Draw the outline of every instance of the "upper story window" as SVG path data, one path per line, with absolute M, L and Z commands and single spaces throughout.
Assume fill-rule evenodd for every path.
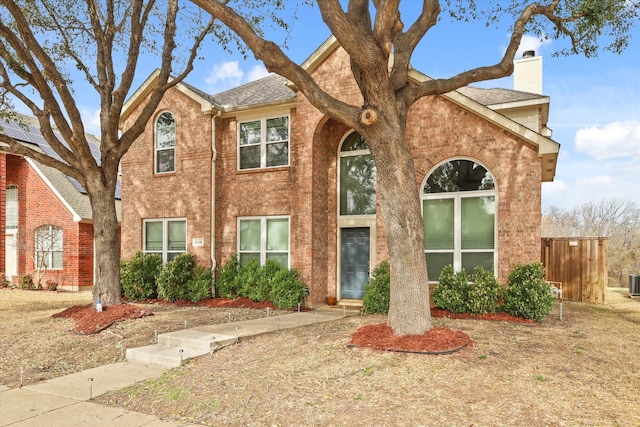
M 8 185 L 6 188 L 6 230 L 14 230 L 18 228 L 18 190 L 17 186 L 13 185 Z
M 175 157 L 176 135 L 176 128 L 175 119 L 172 113 L 168 112 L 164 112 L 157 117 L 155 131 L 155 173 L 166 173 L 175 172 Z
M 242 122 L 239 123 L 238 147 L 238 168 L 241 170 L 285 166 L 289 165 L 289 117 L 286 116 Z
M 352 215 L 374 215 L 376 211 L 376 167 L 365 140 L 360 134 L 353 132 L 342 143 L 339 154 L 339 215 L 343 216 Z
M 63 269 L 63 229 L 52 225 L 44 225 L 35 230 L 35 261 L 37 269 Z
M 430 281 L 437 281 L 443 268 L 451 264 L 456 272 L 462 269 L 471 273 L 476 266 L 482 266 L 485 270 L 495 272 L 497 252 L 496 247 L 497 213 L 495 184 L 493 176 L 485 167 L 471 160 L 460 159 L 446 162 L 436 168 L 427 179 L 421 193 L 425 239 L 425 253 Z

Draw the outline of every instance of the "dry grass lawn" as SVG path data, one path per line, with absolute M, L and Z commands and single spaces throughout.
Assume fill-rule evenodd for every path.
M 435 324 L 465 331 L 475 344 L 451 355 L 439 356 L 383 352 L 347 347 L 350 335 L 361 325 L 385 321 L 382 316 L 361 316 L 255 337 L 200 358 L 167 373 L 163 377 L 99 397 L 96 402 L 206 425 L 269 426 L 305 425 L 322 426 L 344 425 L 357 426 L 435 425 L 442 426 L 577 426 L 640 426 L 640 406 L 637 401 L 640 390 L 640 299 L 631 300 L 624 289 L 611 289 L 606 306 L 564 302 L 563 320 L 559 320 L 557 304 L 548 318 L 536 326 L 485 321 L 434 319 Z M 129 346 L 145 345 L 153 339 L 153 332 L 180 328 L 185 320 L 192 324 L 226 321 L 230 309 L 183 308 L 173 309 L 158 306 L 155 316 L 115 325 L 97 335 L 81 336 L 70 333 L 71 321 L 49 317 L 72 304 L 88 303 L 90 296 L 2 290 L 0 294 L 0 345 L 0 384 L 16 386 L 18 368 L 24 365 L 30 382 L 121 359 L 122 342 Z M 13 295 L 39 296 L 24 303 L 13 301 Z M 239 318 L 251 314 L 233 310 Z

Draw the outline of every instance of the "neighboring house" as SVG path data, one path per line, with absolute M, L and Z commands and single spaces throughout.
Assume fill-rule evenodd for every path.
M 31 274 L 35 283 L 40 276 L 40 284 L 45 287 L 47 281 L 57 282 L 59 290 L 90 290 L 94 283 L 94 243 L 91 206 L 85 190 L 79 183 L 56 169 L 44 165 L 32 159 L 0 152 L 0 221 L 5 231 L 0 252 L 0 274 L 17 285 L 20 276 Z M 0 131 L 34 149 L 42 151 L 51 156 L 58 157 L 43 138 L 34 119 L 23 116 L 22 123 L 0 119 Z M 93 153 L 99 153 L 99 140 L 89 136 Z M 116 194 L 116 207 L 119 215 L 120 207 L 119 194 Z
M 352 130 L 319 112 L 296 88 L 280 76 L 275 75 L 211 96 L 183 82 L 167 93 L 146 129 L 122 160 L 122 256 L 128 259 L 138 250 L 161 254 L 166 262 L 179 253 L 191 252 L 204 264 L 221 266 L 236 252 L 241 262 L 255 257 L 263 262 L 270 257 L 299 270 L 314 304 L 334 295 L 345 304 L 363 299 L 363 286 L 373 268 L 388 257 L 384 226 L 377 207 L 375 169 L 365 141 Z M 503 281 L 516 263 L 540 261 L 541 183 L 553 180 L 559 148 L 546 127 L 550 99 L 538 93 L 500 89 L 466 88 L 448 94 L 422 98 L 412 107 L 408 119 L 406 138 L 414 157 L 423 210 L 427 245 L 425 249 L 430 281 L 437 281 L 441 267 L 452 263 L 457 270 L 482 265 Z M 361 95 L 351 75 L 348 56 L 332 36 L 302 66 L 332 95 L 354 105 L 361 104 Z M 142 109 L 156 75 L 154 72 L 127 103 L 120 123 L 127 130 L 131 115 Z M 541 57 L 519 60 L 516 69 L 516 87 L 522 76 L 531 74 L 541 88 Z M 429 77 L 411 70 L 411 77 L 419 81 Z

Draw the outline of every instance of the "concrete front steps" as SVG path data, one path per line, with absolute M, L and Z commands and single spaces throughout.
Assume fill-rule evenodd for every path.
M 298 312 L 276 316 L 269 316 L 257 319 L 185 329 L 158 335 L 156 344 L 126 350 L 126 357 L 128 361 L 149 365 L 157 365 L 167 367 L 178 367 L 188 360 L 204 355 L 224 346 L 236 343 L 241 338 L 258 335 L 283 329 L 289 329 L 315 323 L 335 320 L 343 317 L 356 315 L 360 312 L 351 309 L 336 306 L 332 308 L 323 307 L 314 311 Z
M 178 367 L 188 360 L 210 353 L 216 348 L 236 342 L 236 337 L 232 336 L 213 333 L 196 329 L 186 329 L 158 335 L 156 344 L 135 348 L 130 348 L 126 350 L 126 357 L 128 361 L 148 365 L 157 365 L 167 367 Z

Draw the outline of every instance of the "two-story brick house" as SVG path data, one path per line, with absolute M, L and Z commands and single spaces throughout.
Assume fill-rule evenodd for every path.
M 182 252 L 194 253 L 202 263 L 221 265 L 235 252 L 240 260 L 276 258 L 284 265 L 298 268 L 315 304 L 332 295 L 346 303 L 363 299 L 363 286 L 374 266 L 388 258 L 383 220 L 377 215 L 375 169 L 365 141 L 350 129 L 321 113 L 283 77 L 273 75 L 213 96 L 182 83 L 166 94 L 153 119 L 122 160 L 122 255 L 129 258 L 137 250 L 159 253 L 167 260 Z M 550 99 L 538 93 L 501 89 L 467 88 L 444 95 L 423 98 L 412 107 L 408 119 L 406 140 L 414 155 L 427 243 L 425 250 L 430 279 L 436 281 L 443 266 L 452 263 L 457 270 L 482 265 L 503 280 L 515 263 L 540 260 L 541 182 L 553 180 L 559 147 L 546 127 Z M 351 75 L 348 56 L 332 37 L 301 65 L 333 96 L 358 106 L 362 98 Z M 129 116 L 142 107 L 156 74 L 151 75 L 128 102 L 120 122 L 126 130 Z M 540 58 L 527 58 L 517 67 L 540 68 Z M 418 81 L 429 77 L 413 70 L 410 75 Z
M 56 169 L 44 165 L 32 159 L 0 152 L 0 219 L 4 232 L 0 248 L 0 275 L 17 285 L 20 276 L 30 274 L 36 283 L 38 275 L 43 288 L 49 280 L 58 283 L 58 290 L 90 290 L 94 283 L 94 241 L 92 211 L 87 193 L 77 182 Z M 1 131 L 33 149 L 42 151 L 51 156 L 57 156 L 42 137 L 35 120 L 25 116 L 20 122 L 0 120 Z M 98 152 L 99 141 L 89 135 L 92 151 Z M 116 209 L 120 211 L 119 194 L 116 194 Z

